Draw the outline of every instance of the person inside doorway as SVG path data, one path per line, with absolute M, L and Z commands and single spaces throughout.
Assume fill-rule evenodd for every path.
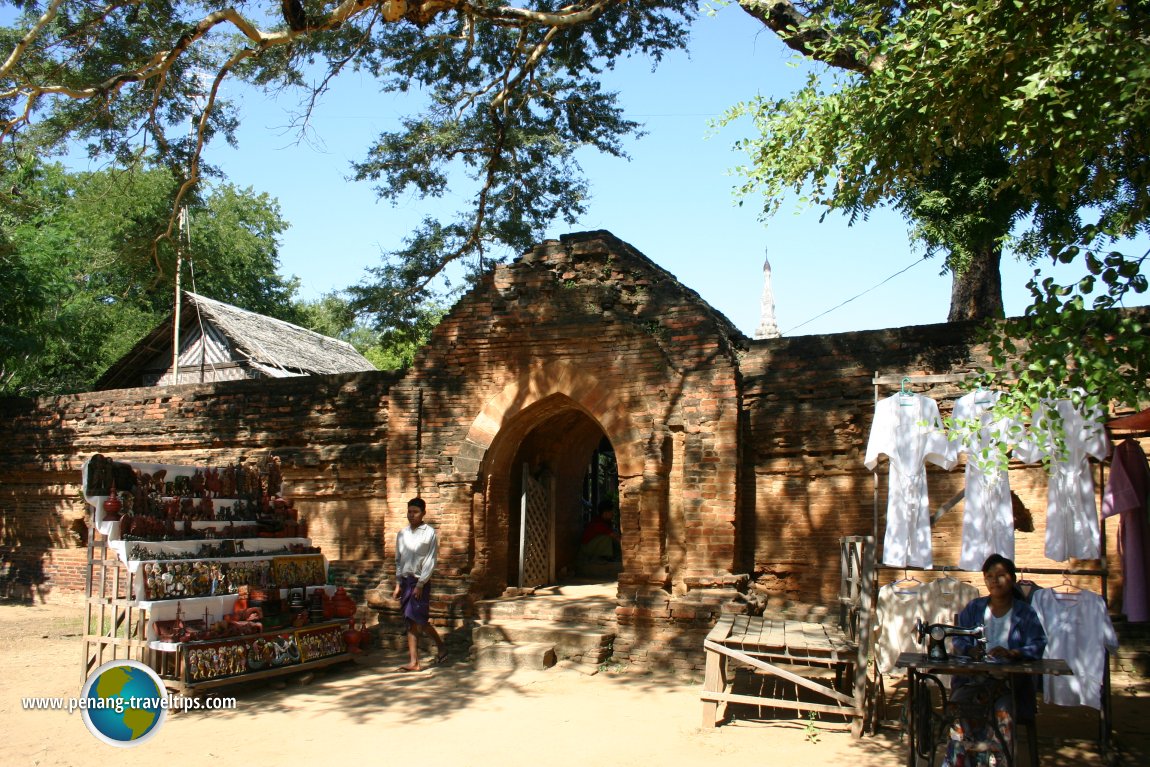
M 407 511 L 408 526 L 398 532 L 396 542 L 396 583 L 393 598 L 399 600 L 407 628 L 407 640 L 409 655 L 409 664 L 399 667 L 399 671 L 412 672 L 421 670 L 419 659 L 419 637 L 425 633 L 435 642 L 437 649 L 436 664 L 443 664 L 447 659 L 445 643 L 434 626 L 430 622 L 430 580 L 437 562 L 438 539 L 435 529 L 424 522 L 426 503 L 422 498 L 413 498 L 408 502 Z
M 621 536 L 614 526 L 614 505 L 606 500 L 600 503 L 598 515 L 590 520 L 584 529 L 581 540 L 580 559 L 584 562 L 615 562 L 621 560 Z

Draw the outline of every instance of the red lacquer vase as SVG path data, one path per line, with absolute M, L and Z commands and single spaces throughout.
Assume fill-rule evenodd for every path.
M 103 517 L 104 521 L 119 521 L 123 504 L 114 485 L 113 484 L 109 490 L 109 495 L 103 504 Z
M 360 631 L 355 628 L 355 618 L 350 618 L 348 628 L 343 631 L 343 637 L 349 652 L 357 655 L 360 651 L 361 636 Z

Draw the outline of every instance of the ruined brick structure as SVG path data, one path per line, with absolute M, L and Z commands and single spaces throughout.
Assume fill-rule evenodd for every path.
M 984 362 L 967 323 L 751 341 L 694 293 L 633 248 L 603 231 L 551 240 L 488 275 L 453 308 L 405 374 L 371 373 L 124 390 L 0 404 L 7 435 L 0 449 L 0 521 L 10 584 L 18 575 L 40 590 L 81 588 L 83 554 L 75 521 L 83 519 L 79 466 L 93 452 L 144 462 L 217 463 L 274 454 L 282 461 L 285 484 L 341 581 L 362 592 L 381 582 L 390 591 L 394 533 L 405 523 L 405 500 L 421 494 L 442 540 L 433 617 L 451 630 L 465 627 L 476 599 L 496 597 L 516 581 L 519 563 L 519 500 L 527 477 L 543 477 L 550 494 L 555 544 L 548 566 L 558 579 L 572 568 L 580 527 L 581 488 L 591 452 L 607 440 L 616 458 L 623 561 L 619 577 L 617 654 L 640 661 L 701 654 L 698 638 L 720 611 L 803 604 L 833 615 L 839 592 L 839 537 L 872 533 L 876 478 L 861 465 L 875 400 L 874 374 L 962 373 Z M 1040 564 L 1046 484 L 1041 469 L 1012 470 L 1015 492 L 1034 513 L 1036 532 L 1018 534 L 1019 563 Z M 939 521 L 934 537 L 937 564 L 956 562 L 962 515 L 953 512 Z M 930 473 L 932 498 L 944 499 L 962 487 L 962 471 Z M 958 389 L 941 385 L 927 391 L 947 410 Z

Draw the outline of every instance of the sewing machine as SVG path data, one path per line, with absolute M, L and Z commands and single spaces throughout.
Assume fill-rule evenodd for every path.
M 966 636 L 974 638 L 985 650 L 986 641 L 984 627 L 980 625 L 972 628 L 965 628 L 940 623 L 926 624 L 919 618 L 916 622 L 914 631 L 917 637 L 917 642 L 921 644 L 928 640 L 928 656 L 931 661 L 945 661 L 949 659 L 945 644 L 946 637 L 954 636 Z

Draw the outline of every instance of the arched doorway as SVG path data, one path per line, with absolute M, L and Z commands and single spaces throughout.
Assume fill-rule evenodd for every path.
M 541 417 L 524 435 L 504 469 L 507 473 L 507 542 L 506 582 L 510 585 L 533 587 L 591 577 L 616 579 L 622 562 L 600 567 L 590 572 L 580 561 L 579 553 L 584 529 L 602 502 L 618 504 L 618 475 L 613 448 L 602 427 L 581 409 L 571 406 Z M 530 408 L 520 416 L 531 418 Z

